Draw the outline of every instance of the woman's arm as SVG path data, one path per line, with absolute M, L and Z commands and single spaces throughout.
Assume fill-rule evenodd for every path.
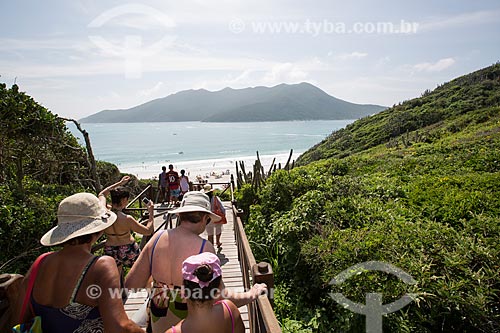
M 97 260 L 95 269 L 96 283 L 101 292 L 97 300 L 98 306 L 104 325 L 105 332 L 116 333 L 126 332 L 127 333 L 143 333 L 144 331 L 127 317 L 122 301 L 121 294 L 119 273 L 114 260 L 110 257 L 103 256 Z
M 237 292 L 233 290 L 225 288 L 224 283 L 222 286 L 222 290 L 221 299 L 227 299 L 234 303 L 238 307 L 246 305 L 256 300 L 259 296 L 267 293 L 267 288 L 266 284 L 262 283 L 255 283 L 249 291 L 243 292 Z
M 129 289 L 134 288 L 144 288 L 148 287 L 148 281 L 151 275 L 150 269 L 151 244 L 151 239 L 146 245 L 133 265 L 130 270 L 126 277 L 125 282 L 125 287 Z
M 116 187 L 125 185 L 130 179 L 130 177 L 128 176 L 124 176 L 120 181 L 107 187 L 100 192 L 98 196 L 102 206 L 105 207 L 106 207 L 106 198 L 110 191 L 116 188 Z
M 127 216 L 127 220 L 126 220 L 129 227 L 132 231 L 139 233 L 143 235 L 150 235 L 153 233 L 154 229 L 154 205 L 152 201 L 150 200 L 148 204 L 148 212 L 149 216 L 148 221 L 146 225 L 144 225 L 140 223 L 131 216 Z

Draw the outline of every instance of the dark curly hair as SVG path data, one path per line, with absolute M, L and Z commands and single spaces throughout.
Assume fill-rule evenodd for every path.
M 203 302 L 206 301 L 213 300 L 216 296 L 218 294 L 219 288 L 222 278 L 220 275 L 211 282 L 214 273 L 210 265 L 204 264 L 197 267 L 193 273 L 200 281 L 205 282 L 211 281 L 208 286 L 202 288 L 198 283 L 187 280 L 184 280 L 184 285 L 186 294 L 190 300 Z
M 112 205 L 113 204 L 117 205 L 120 204 L 122 199 L 125 198 L 129 199 L 130 195 L 130 190 L 129 192 L 128 188 L 121 186 L 118 187 L 110 191 Z

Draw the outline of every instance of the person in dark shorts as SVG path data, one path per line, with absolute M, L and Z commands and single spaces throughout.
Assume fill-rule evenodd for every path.
M 158 202 L 164 203 L 168 198 L 167 183 L 167 176 L 166 167 L 162 165 L 162 173 L 159 174 L 158 183 L 158 188 L 160 192 L 159 195 Z

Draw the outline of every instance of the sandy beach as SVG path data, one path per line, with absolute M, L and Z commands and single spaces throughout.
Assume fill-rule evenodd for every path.
M 212 182 L 224 182 L 229 181 L 231 174 L 236 175 L 236 162 L 243 161 L 247 172 L 253 169 L 256 158 L 256 156 L 241 157 L 192 161 L 182 161 L 177 163 L 173 161 L 169 163 L 158 164 L 158 163 L 135 165 L 123 165 L 119 166 L 121 172 L 135 175 L 138 179 L 146 179 L 157 180 L 159 174 L 163 165 L 168 166 L 170 163 L 174 165 L 174 170 L 180 172 L 181 169 L 186 170 L 186 174 L 189 178 L 193 182 L 200 178 Z M 264 155 L 260 156 L 261 162 L 267 172 L 272 163 L 273 159 L 276 157 L 275 164 L 281 163 L 282 167 L 285 165 L 290 153 L 285 154 L 271 155 Z M 294 153 L 291 160 L 295 160 L 301 153 Z

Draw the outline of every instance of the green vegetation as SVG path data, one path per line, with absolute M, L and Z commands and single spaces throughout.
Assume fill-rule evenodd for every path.
M 89 166 L 85 149 L 79 145 L 76 139 L 67 129 L 64 121 L 39 104 L 31 97 L 20 91 L 16 84 L 9 90 L 5 84 L 0 84 L 0 246 L 2 250 L 0 256 L 0 272 L 24 274 L 33 260 L 40 252 L 44 252 L 39 242 L 40 237 L 55 224 L 58 203 L 66 196 L 81 191 L 95 192 L 94 185 L 89 174 Z M 119 177 L 118 169 L 110 163 L 99 162 L 97 169 L 102 183 L 107 184 Z
M 449 121 L 469 112 L 484 108 L 500 105 L 500 94 L 498 78 L 500 74 L 500 64 L 492 66 L 476 72 L 456 79 L 437 88 L 432 93 L 428 90 L 422 94 L 422 97 L 403 102 L 375 115 L 361 119 L 349 125 L 344 129 L 337 131 L 302 155 L 297 162 L 301 166 L 313 161 L 333 157 L 342 158 L 378 145 L 385 143 L 397 145 L 396 139 L 403 144 L 435 141 L 442 131 L 432 131 L 433 127 L 441 127 L 443 121 Z M 446 128 L 444 133 L 460 131 L 465 124 L 459 121 L 449 125 L 454 127 Z M 403 134 L 409 135 L 412 131 L 411 137 L 406 138 Z M 467 117 L 462 120 L 467 122 Z
M 249 213 L 246 229 L 256 257 L 273 265 L 277 287 L 275 298 L 275 310 L 285 332 L 364 332 L 364 316 L 348 311 L 330 298 L 329 292 L 340 292 L 353 301 L 364 304 L 367 292 L 382 292 L 384 305 L 394 301 L 407 292 L 417 293 L 417 299 L 401 310 L 384 317 L 384 332 L 500 332 L 500 135 L 500 63 L 442 85 L 419 98 L 408 101 L 373 116 L 360 120 L 337 132 L 302 156 L 299 161 L 302 166 L 288 172 L 281 170 L 274 173 L 257 193 L 247 184 L 237 194 L 239 206 Z M 353 265 L 372 260 L 389 263 L 407 272 L 417 281 L 417 285 L 407 285 L 392 275 L 379 272 L 365 272 L 352 277 L 337 287 L 330 285 L 331 278 Z

